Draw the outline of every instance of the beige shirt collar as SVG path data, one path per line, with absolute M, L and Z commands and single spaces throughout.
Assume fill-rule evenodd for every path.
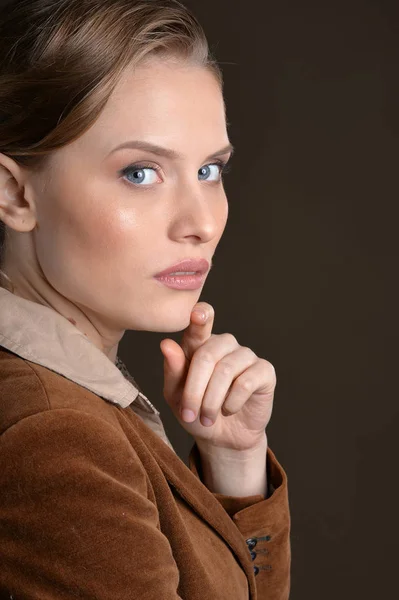
M 165 433 L 159 412 L 142 392 L 122 361 L 118 356 L 115 364 L 81 332 L 64 317 L 51 308 L 15 295 L 5 288 L 0 287 L 0 345 L 25 359 L 43 366 L 66 377 L 105 399 L 124 408 L 129 406 L 173 449 Z

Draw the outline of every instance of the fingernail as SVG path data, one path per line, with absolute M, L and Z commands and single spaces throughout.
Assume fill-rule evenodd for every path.
M 198 314 L 198 316 L 201 320 L 205 321 L 206 318 L 206 314 L 202 311 L 196 310 L 194 311 L 197 316 Z
M 187 422 L 191 422 L 195 420 L 196 417 L 194 412 L 192 410 L 188 409 L 183 409 L 182 412 L 182 419 Z
M 201 423 L 205 426 L 209 427 L 209 426 L 213 425 L 213 421 L 210 419 L 204 416 L 202 416 L 201 419 Z

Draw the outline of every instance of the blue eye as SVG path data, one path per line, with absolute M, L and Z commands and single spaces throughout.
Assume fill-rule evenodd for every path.
M 127 167 L 122 171 L 122 175 L 133 174 L 133 179 L 129 179 L 130 182 L 136 185 L 143 185 L 149 185 L 157 182 L 156 171 L 160 170 L 159 168 L 152 165 L 144 165 L 138 164 L 136 165 L 132 165 Z M 153 172 L 153 177 L 148 177 L 148 171 L 149 173 Z
M 120 173 L 121 176 L 126 176 L 129 182 L 142 187 L 151 185 L 157 182 L 156 172 L 162 170 L 158 166 L 146 164 L 132 164 L 123 169 Z M 222 161 L 216 161 L 215 163 L 209 164 L 202 167 L 198 170 L 198 175 L 200 180 L 211 181 L 221 181 L 224 174 L 230 170 L 230 165 Z
M 209 164 L 211 165 L 206 165 L 200 168 L 198 172 L 199 176 L 199 179 L 204 180 L 216 180 L 216 181 L 220 179 L 221 172 L 220 165 L 216 164 Z M 215 179 L 208 177 L 209 173 L 212 177 L 212 173 L 214 174 L 215 178 Z M 212 171 L 211 167 L 215 168 Z
M 223 177 L 231 168 L 231 164 L 218 159 L 215 163 L 209 164 L 204 166 L 200 168 L 198 172 L 200 180 L 213 181 L 222 181 Z M 212 177 L 213 173 L 216 177 L 214 178 Z M 210 173 L 211 177 L 207 177 Z

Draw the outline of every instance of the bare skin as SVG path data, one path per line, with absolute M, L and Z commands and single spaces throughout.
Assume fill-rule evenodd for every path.
M 167 288 L 153 278 L 156 273 L 186 258 L 206 258 L 210 264 L 225 227 L 228 215 L 228 205 L 218 165 L 207 157 L 215 155 L 226 163 L 232 152 L 216 153 L 229 145 L 222 92 L 213 75 L 206 68 L 158 59 L 126 71 L 105 108 L 93 126 L 78 139 L 52 154 L 47 169 L 39 173 L 21 167 L 9 157 L 0 152 L 0 217 L 7 225 L 9 233 L 3 270 L 13 282 L 15 294 L 52 308 L 69 320 L 115 363 L 118 345 L 126 330 L 177 332 L 189 327 L 191 312 L 203 289 L 184 291 Z M 163 157 L 145 150 L 127 148 L 110 153 L 116 146 L 130 140 L 140 140 L 174 150 L 180 158 Z M 131 164 L 146 164 L 144 172 L 135 167 L 123 175 L 119 172 Z M 207 166 L 207 173 L 200 178 L 199 169 Z M 142 178 L 138 184 L 137 171 Z M 148 167 L 159 167 L 159 172 Z

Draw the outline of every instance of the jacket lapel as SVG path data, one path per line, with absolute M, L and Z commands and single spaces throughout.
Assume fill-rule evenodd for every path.
M 247 547 L 242 535 L 220 503 L 181 459 L 178 455 L 167 446 L 153 431 L 148 429 L 138 416 L 134 415 L 141 438 L 161 468 L 168 482 L 202 519 L 206 521 L 227 543 L 235 555 L 246 575 L 249 583 L 250 600 L 254 600 L 256 596 L 256 586 L 253 569 Z

